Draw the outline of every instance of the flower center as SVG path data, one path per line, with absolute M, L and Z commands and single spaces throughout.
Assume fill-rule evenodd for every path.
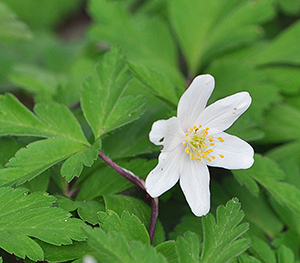
M 215 145 L 213 136 L 209 134 L 209 127 L 204 128 L 203 129 L 201 125 L 197 126 L 199 127 L 195 126 L 193 128 L 189 128 L 187 133 L 185 135 L 185 142 L 183 142 L 183 146 L 186 146 L 185 150 L 188 155 L 189 155 L 191 160 L 196 160 L 200 161 L 203 159 L 207 160 L 210 162 L 217 157 L 213 154 L 213 150 Z M 221 142 L 224 142 L 223 138 L 221 137 L 216 138 Z M 218 155 L 222 158 L 224 158 L 224 155 L 220 154 Z

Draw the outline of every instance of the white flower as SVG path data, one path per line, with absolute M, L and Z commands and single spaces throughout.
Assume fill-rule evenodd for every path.
M 181 188 L 192 211 L 197 216 L 202 216 L 207 214 L 210 208 L 209 173 L 207 166 L 221 167 L 229 169 L 246 169 L 252 166 L 254 161 L 253 157 L 254 153 L 253 149 L 249 144 L 237 137 L 223 132 L 231 126 L 235 121 L 251 104 L 251 98 L 248 92 L 241 92 L 220 100 L 206 107 L 207 102 L 214 88 L 214 78 L 210 75 L 201 75 L 196 77 L 180 99 L 177 110 L 177 116 L 166 120 L 159 120 L 154 123 L 149 135 L 150 141 L 157 145 L 164 146 L 159 156 L 158 165 L 149 173 L 145 183 L 146 189 L 150 196 L 154 198 L 159 196 L 175 185 L 179 179 Z

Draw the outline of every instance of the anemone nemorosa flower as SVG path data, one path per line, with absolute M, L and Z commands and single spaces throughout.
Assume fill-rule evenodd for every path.
M 145 185 L 147 191 L 151 197 L 158 197 L 176 184 L 178 180 L 188 203 L 193 213 L 197 216 L 202 216 L 207 214 L 210 208 L 209 171 L 207 166 L 220 167 L 231 169 L 246 169 L 252 166 L 254 161 L 253 157 L 254 153 L 253 148 L 246 142 L 235 136 L 225 133 L 224 130 L 228 129 L 235 121 L 251 104 L 251 98 L 248 92 L 240 92 L 217 101 L 206 108 L 206 104 L 214 88 L 214 78 L 210 75 L 199 75 L 194 80 L 179 100 L 177 111 L 177 117 L 172 117 L 166 120 L 159 120 L 154 123 L 149 135 L 150 140 L 153 144 L 164 146 L 159 156 L 158 165 L 151 171 L 146 179 Z

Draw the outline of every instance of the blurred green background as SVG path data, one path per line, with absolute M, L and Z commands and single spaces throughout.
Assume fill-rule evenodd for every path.
M 216 87 L 210 102 L 240 91 L 248 91 L 254 99 L 251 107 L 228 132 L 236 135 L 251 143 L 257 152 L 256 162 L 252 170 L 234 172 L 234 178 L 230 172 L 211 168 L 212 179 L 211 188 L 213 209 L 233 196 L 240 198 L 247 220 L 251 225 L 249 233 L 255 245 L 259 246 L 258 237 L 269 242 L 277 248 L 283 245 L 292 251 L 295 259 L 299 259 L 300 229 L 300 61 L 300 0 L 138 0 L 92 0 L 88 1 L 74 0 L 1 0 L 0 5 L 0 93 L 13 92 L 27 107 L 32 108 L 35 103 L 55 101 L 70 107 L 78 102 L 83 81 L 93 73 L 95 64 L 101 60 L 104 54 L 114 46 L 120 47 L 126 56 L 133 74 L 140 82 L 133 83 L 128 92 L 134 94 L 146 94 L 149 98 L 143 120 L 139 120 L 139 131 L 122 143 L 122 129 L 102 142 L 104 150 L 117 160 L 141 156 L 150 159 L 159 151 L 147 140 L 152 121 L 174 115 L 179 97 L 193 78 L 198 74 L 209 73 L 216 78 Z M 180 202 L 185 203 L 179 188 L 175 188 L 162 197 L 160 218 L 169 237 L 174 238 L 188 229 L 199 232 L 193 225 L 198 225 L 198 219 L 188 214 L 188 207 L 173 208 Z M 128 131 L 135 129 L 134 123 Z

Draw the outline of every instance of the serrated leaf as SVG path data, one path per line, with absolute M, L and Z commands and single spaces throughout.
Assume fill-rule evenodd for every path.
M 249 247 L 249 240 L 243 238 L 239 239 L 248 229 L 249 227 L 247 223 L 240 224 L 244 216 L 244 212 L 240 210 L 241 205 L 237 198 L 233 198 L 233 199 L 227 202 L 226 206 L 219 206 L 216 214 L 217 222 L 211 213 L 203 218 L 203 249 L 201 255 L 201 262 L 204 263 L 206 262 L 221 263 L 231 262 L 233 259 L 239 255 Z
M 96 142 L 90 147 L 76 153 L 67 159 L 62 166 L 61 171 L 62 177 L 63 175 L 68 182 L 69 182 L 75 177 L 80 177 L 78 176 L 82 173 L 83 165 L 89 167 L 91 167 L 98 156 L 99 150 L 101 147 L 101 140 L 96 140 Z
M 123 233 L 127 240 L 128 241 L 134 240 L 138 240 L 145 244 L 150 244 L 149 236 L 146 228 L 144 224 L 142 224 L 138 217 L 133 214 L 130 214 L 126 211 L 123 212 L 120 217 L 113 211 L 110 210 L 106 212 L 99 212 L 98 216 L 100 221 L 100 226 L 103 230 L 107 232 L 114 231 L 121 233 Z
M 67 211 L 73 211 L 77 210 L 77 212 L 79 216 L 83 221 L 87 222 L 92 225 L 95 225 L 99 223 L 98 213 L 105 210 L 105 207 L 103 203 L 92 200 L 93 201 L 74 201 L 65 196 L 58 196 L 60 195 L 56 196 L 58 199 L 57 204 L 58 202 L 59 207 Z
M 256 235 L 266 236 L 265 235 L 271 238 L 275 238 L 282 230 L 284 228 L 284 224 L 279 220 L 277 215 L 270 206 L 263 192 L 256 196 L 251 195 L 244 187 L 240 186 L 233 178 L 229 178 L 223 181 L 222 186 L 233 196 L 237 196 L 242 204 L 245 215 L 245 221 L 250 222 L 250 228 L 249 232 L 256 230 Z M 261 233 L 259 231 L 260 229 Z
M 123 95 L 131 78 L 131 76 L 124 57 L 119 49 L 114 49 L 106 54 L 101 62 L 97 67 L 96 74 L 88 78 L 83 85 L 81 96 L 81 105 L 86 118 L 93 131 L 95 139 L 110 131 L 120 127 L 137 119 L 143 112 L 142 108 L 145 102 L 144 96 L 139 96 Z
M 116 212 L 121 217 L 124 210 L 138 217 L 139 219 L 148 229 L 150 225 L 151 215 L 150 207 L 145 204 L 142 200 L 130 196 L 118 195 L 107 195 L 103 196 L 105 205 L 106 207 L 106 211 L 112 210 Z M 158 220 L 156 227 L 153 244 L 156 245 L 164 241 L 164 234 L 161 223 Z
M 27 181 L 32 179 L 36 176 L 55 164 L 65 159 L 71 155 L 87 148 L 83 144 L 76 142 L 67 138 L 57 137 L 58 138 L 47 139 L 34 142 L 30 144 L 25 148 L 20 149 L 16 154 L 7 164 L 7 168 L 0 169 L 0 185 L 3 186 L 16 184 L 19 185 Z
M 265 22 L 272 18 L 275 14 L 272 1 L 261 1 L 257 2 L 241 1 L 236 0 L 229 3 L 225 0 L 214 0 L 209 2 L 202 0 L 195 0 L 187 2 L 183 0 L 176 0 L 174 1 L 169 1 L 170 20 L 178 38 L 180 45 L 187 60 L 190 70 L 195 74 L 199 66 L 204 65 L 213 57 L 232 49 L 249 43 L 258 38 L 263 31 L 258 30 L 258 24 Z
M 241 171 L 233 171 L 233 173 L 243 173 L 248 176 L 250 176 L 258 182 L 281 204 L 283 204 L 299 215 L 300 213 L 300 190 L 293 185 L 285 182 L 279 181 L 284 178 L 284 173 L 279 168 L 277 164 L 269 158 L 263 157 L 259 155 L 255 155 L 254 159 L 255 159 L 254 165 L 249 169 Z
M 178 256 L 179 262 L 182 263 L 199 263 L 200 245 L 200 243 L 198 235 L 194 233 L 190 232 L 186 232 L 183 237 L 179 236 L 176 241 L 176 249 Z
M 48 194 L 39 192 L 27 195 L 27 190 L 20 188 L 16 189 L 8 188 L 0 188 L 0 247 L 10 253 L 13 253 L 19 257 L 23 258 L 27 257 L 35 261 L 44 259 L 43 249 L 31 238 L 36 238 L 48 243 L 55 245 L 72 244 L 72 240 L 85 240 L 81 230 L 83 222 L 77 219 L 70 218 L 70 214 L 62 209 L 51 207 L 52 203 L 56 200 L 53 196 L 48 196 Z
M 176 107 L 177 104 L 179 99 L 174 88 L 174 86 L 169 79 L 165 74 L 154 69 L 150 69 L 142 65 L 132 62 L 130 62 L 129 65 L 130 68 L 133 72 L 134 76 L 142 82 L 150 91 L 152 93 L 164 101 L 171 103 L 171 105 Z
M 114 232 L 105 233 L 105 231 L 99 228 L 83 227 L 84 230 L 88 238 L 87 242 L 90 247 L 94 249 L 97 254 L 95 256 L 98 262 L 107 263 L 115 262 L 132 263 L 151 263 L 155 262 L 160 263 L 167 263 L 166 259 L 161 254 L 157 253 L 153 247 L 148 244 L 143 244 L 142 242 L 134 240 L 130 242 L 127 241 L 125 237 L 122 233 Z
M 34 110 L 36 114 L 35 115 L 25 107 L 11 94 L 6 94 L 0 97 L 0 135 L 34 136 L 43 137 L 65 137 L 84 144 L 89 145 L 75 117 L 66 106 L 57 103 L 43 104 L 37 104 Z

